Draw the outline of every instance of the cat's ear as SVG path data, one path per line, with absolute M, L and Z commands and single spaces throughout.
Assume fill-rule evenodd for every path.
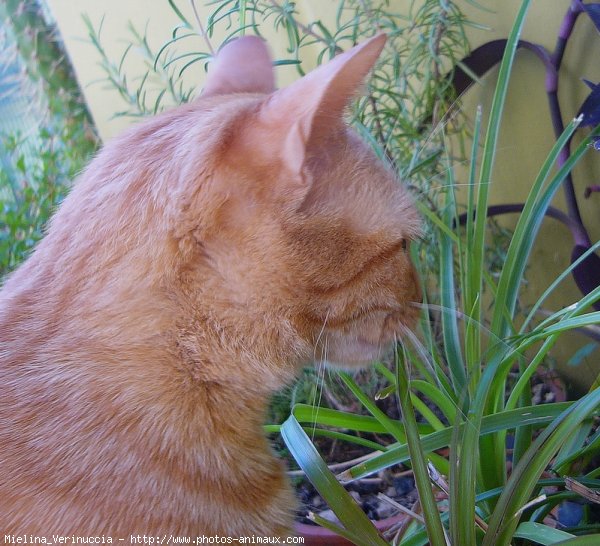
M 386 39 L 385 34 L 380 34 L 337 56 L 327 63 L 317 68 L 293 84 L 273 94 L 265 104 L 261 112 L 261 120 L 276 134 L 280 135 L 279 141 L 283 143 L 282 158 L 290 171 L 301 176 L 306 157 L 311 148 L 316 149 L 341 125 L 344 110 L 377 60 L 384 46 Z
M 268 48 L 263 40 L 254 36 L 246 36 L 230 42 L 221 49 L 214 60 L 209 66 L 207 79 L 202 93 L 202 97 L 221 94 L 242 93 L 272 93 L 275 89 L 274 75 L 271 56 Z

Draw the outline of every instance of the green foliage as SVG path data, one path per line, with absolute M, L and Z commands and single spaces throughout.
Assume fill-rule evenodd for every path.
M 49 114 L 59 116 L 71 137 L 80 140 L 79 146 L 90 154 L 95 148 L 97 143 L 88 133 L 91 129 L 91 119 L 73 71 L 59 36 L 58 31 L 47 10 L 45 10 L 43 0 L 4 0 L 0 5 L 0 16 L 6 25 L 9 25 L 12 29 L 20 59 L 25 65 L 26 77 L 40 84 Z
M 87 159 L 69 138 L 65 138 L 64 127 L 47 125 L 34 134 L 30 134 L 25 139 L 14 133 L 3 137 L 1 145 L 4 150 L 4 167 L 0 173 L 0 246 L 0 277 L 11 271 L 25 259 L 37 241 L 42 238 L 44 227 L 57 205 L 66 194 L 71 180 L 82 168 Z M 28 139 L 34 140 L 37 146 L 35 153 L 30 153 L 24 142 Z
M 29 104 L 24 125 L 13 123 L 9 126 L 0 120 L 0 266 L 0 279 L 24 260 L 34 245 L 43 235 L 43 229 L 55 207 L 64 196 L 73 178 L 83 167 L 99 143 L 75 78 L 61 45 L 56 39 L 56 30 L 43 11 L 39 2 L 32 0 L 8 0 L 0 5 L 0 16 L 5 24 L 4 30 L 10 33 L 13 42 L 0 53 L 0 106 L 7 104 L 11 108 L 17 100 Z

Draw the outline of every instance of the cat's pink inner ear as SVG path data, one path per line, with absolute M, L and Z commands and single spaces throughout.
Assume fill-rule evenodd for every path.
M 380 34 L 337 56 L 326 64 L 322 65 L 291 85 L 274 93 L 265 104 L 261 113 L 262 119 L 266 124 L 276 128 L 276 132 L 283 132 L 280 139 L 286 149 L 281 156 L 292 160 L 293 164 L 288 166 L 294 171 L 304 163 L 304 157 L 311 146 L 318 147 L 341 125 L 344 110 L 358 90 L 368 73 L 372 69 L 383 49 L 386 39 L 385 34 Z
M 274 75 L 271 56 L 268 47 L 262 39 L 254 36 L 247 36 L 235 40 L 225 45 L 217 55 L 215 59 L 209 66 L 207 79 L 201 96 L 237 93 L 272 93 L 275 89 Z

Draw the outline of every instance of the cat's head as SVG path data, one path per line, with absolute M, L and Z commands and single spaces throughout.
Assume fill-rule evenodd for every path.
M 60 247 L 49 261 L 86 301 L 98 302 L 122 319 L 124 327 L 138 328 L 130 316 L 161 317 L 160 329 L 171 323 L 193 332 L 200 316 L 211 325 L 218 346 L 237 359 L 248 354 L 257 362 L 306 362 L 312 358 L 352 368 L 373 362 L 405 330 L 414 325 L 421 296 L 417 276 L 408 254 L 411 241 L 418 233 L 421 225 L 410 196 L 394 174 L 343 120 L 344 111 L 381 53 L 386 38 L 381 34 L 334 58 L 286 88 L 275 90 L 271 56 L 259 38 L 247 37 L 226 44 L 210 67 L 205 88 L 197 100 L 140 123 L 107 144 L 62 205 L 36 255 L 40 260 L 53 244 Z
M 220 112 L 227 121 L 219 136 L 218 159 L 211 171 L 211 182 L 201 198 L 214 204 L 209 218 L 194 234 L 219 280 L 213 288 L 227 303 L 256 317 L 271 316 L 293 326 L 298 335 L 313 348 L 316 358 L 346 367 L 362 366 L 376 360 L 403 330 L 414 325 L 421 296 L 418 279 L 408 254 L 411 241 L 419 232 L 419 219 L 409 195 L 393 173 L 343 121 L 344 111 L 382 51 L 386 38 L 381 34 L 340 55 L 284 89 L 275 90 L 271 58 L 264 43 L 256 37 L 242 38 L 225 46 L 209 70 L 208 81 L 198 102 L 206 112 Z

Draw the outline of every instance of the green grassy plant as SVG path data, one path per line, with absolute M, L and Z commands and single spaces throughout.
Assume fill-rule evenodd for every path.
M 575 163 L 589 150 L 600 129 L 594 131 L 575 149 L 569 161 L 553 172 L 560 151 L 582 120 L 569 124 L 540 168 L 510 242 L 505 264 L 497 281 L 486 274 L 484 243 L 487 232 L 488 191 L 511 68 L 520 32 L 530 0 L 523 1 L 504 54 L 487 130 L 481 147 L 481 166 L 475 160 L 481 132 L 481 113 L 476 117 L 466 225 L 460 226 L 454 190 L 445 195 L 447 206 L 442 218 L 434 217 L 429 209 L 422 207 L 439 231 L 441 336 L 436 336 L 427 312 L 420 323 L 424 342 L 409 335 L 397 357 L 397 378 L 391 378 L 398 395 L 403 417 L 402 423 L 382 422 L 376 411 L 370 419 L 345 421 L 342 412 L 335 413 L 335 426 L 347 432 L 370 430 L 378 422 L 384 430 L 398 429 L 391 444 L 379 446 L 379 453 L 337 476 L 343 481 L 351 481 L 399 463 L 411 462 L 420 496 L 425 524 L 415 521 L 394 539 L 396 544 L 468 545 L 499 546 L 513 544 L 592 544 L 598 537 L 581 536 L 543 524 L 543 517 L 557 502 L 555 490 L 544 490 L 550 483 L 563 489 L 569 476 L 595 490 L 600 486 L 596 471 L 586 473 L 584 462 L 599 451 L 597 435 L 588 437 L 600 407 L 600 389 L 594 388 L 578 401 L 531 406 L 528 394 L 529 380 L 559 337 L 568 334 L 571 330 L 599 324 L 600 316 L 591 306 L 600 299 L 600 287 L 570 305 L 535 324 L 534 315 L 539 302 L 521 327 L 516 305 L 532 245 L 551 199 Z M 427 393 L 450 423 L 441 429 L 432 420 L 419 428 L 406 395 L 412 390 Z M 314 433 L 334 416 L 328 413 L 312 419 L 308 418 L 315 413 L 298 406 L 281 429 L 296 428 L 299 420 Z M 323 476 L 311 473 L 310 461 L 302 466 L 326 500 L 330 492 L 320 481 Z M 432 501 L 432 486 L 447 492 L 446 510 Z M 517 367 L 521 374 L 509 397 L 505 396 L 509 372 Z M 292 454 L 309 438 L 298 433 L 287 445 Z M 507 433 L 514 435 L 512 469 L 507 466 Z M 494 295 L 494 307 L 484 307 L 480 298 L 485 289 Z M 449 447 L 447 464 L 436 457 L 435 450 Z M 447 470 L 447 487 L 436 477 Z M 450 168 L 447 177 L 450 188 L 455 185 Z M 359 521 L 345 530 L 356 534 Z M 590 526 L 585 531 L 596 534 L 599 528 Z M 458 261 L 459 275 L 454 275 L 454 261 Z M 561 276 L 561 280 L 576 266 L 576 262 Z M 420 374 L 424 379 L 410 379 Z
M 57 206 L 67 193 L 75 176 L 83 169 L 93 148 L 90 144 L 96 142 L 94 134 L 90 133 L 88 141 L 82 146 L 78 138 L 74 138 L 60 116 L 47 116 L 43 123 L 37 127 L 30 128 L 26 135 L 16 131 L 8 132 L 0 136 L 0 145 L 2 149 L 2 170 L 0 170 L 0 279 L 20 264 L 29 254 L 37 242 L 43 237 L 45 226 Z
M 60 41 L 56 39 L 57 31 L 37 0 L 8 0 L 0 5 L 0 18 L 4 22 L 5 46 L 0 54 L 0 110 L 5 113 L 13 110 L 16 104 L 26 106 L 18 112 L 27 114 L 24 125 L 17 120 L 0 119 L 0 261 L 0 279 L 24 260 L 35 244 L 43 235 L 44 226 L 56 206 L 65 194 L 72 180 L 83 167 L 98 145 L 98 140 L 77 83 Z

